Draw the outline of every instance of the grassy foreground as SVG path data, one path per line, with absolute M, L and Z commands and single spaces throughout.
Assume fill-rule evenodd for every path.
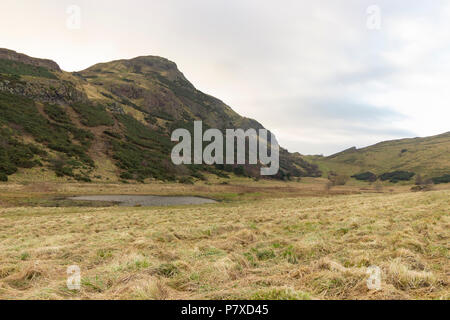
M 292 191 L 290 186 L 283 192 L 268 192 L 279 196 L 264 198 L 264 188 L 251 192 L 235 186 L 125 186 L 121 189 L 107 188 L 77 188 L 71 185 L 39 187 L 9 185 L 0 189 L 0 200 L 4 206 L 0 210 L 0 299 L 7 299 L 449 299 L 449 236 L 450 190 L 444 190 L 422 193 L 396 192 L 313 196 Z M 211 205 L 161 208 L 85 207 L 44 207 L 26 206 L 19 198 L 34 199 L 32 195 L 82 193 L 145 193 L 151 190 L 175 194 L 224 194 L 223 200 L 236 199 Z M 81 291 L 71 291 L 66 288 L 67 268 L 72 264 L 81 268 L 82 284 Z M 379 292 L 367 289 L 367 266 L 379 266 L 382 271 L 382 287 Z

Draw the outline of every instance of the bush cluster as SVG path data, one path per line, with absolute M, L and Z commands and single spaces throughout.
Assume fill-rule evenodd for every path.
M 393 171 L 395 172 L 391 172 L 385 173 L 379 176 L 379 177 L 381 181 L 388 181 L 388 180 L 393 183 L 396 183 L 400 181 L 408 181 L 412 179 L 412 178 L 415 174 L 414 172 L 402 171 Z
M 83 103 L 77 103 L 70 106 L 82 117 L 81 121 L 83 125 L 90 127 L 105 126 L 110 126 L 114 125 L 114 121 L 108 112 L 107 112 L 105 107 L 100 105 L 87 104 Z
M 440 177 L 438 177 L 432 178 L 433 183 L 437 184 L 450 183 L 450 174 L 445 174 L 447 175 L 444 175 Z
M 0 132 L 2 147 L 0 151 L 0 170 L 5 176 L 15 173 L 18 168 L 30 168 L 41 164 L 39 158 L 50 161 L 46 152 L 33 145 L 19 142 L 14 136 L 20 136 L 26 133 L 32 136 L 34 140 L 65 156 L 67 160 L 65 166 L 56 166 L 51 163 L 50 168 L 54 169 L 57 175 L 68 175 L 73 176 L 73 169 L 80 167 L 93 167 L 94 163 L 87 153 L 94 135 L 89 132 L 75 127 L 63 108 L 55 105 L 44 105 L 44 111 L 49 117 L 51 121 L 41 115 L 33 101 L 24 97 L 2 92 L 0 96 L 0 126 L 4 126 Z
M 363 172 L 365 173 L 356 174 L 351 177 L 357 180 L 363 181 L 374 182 L 378 179 L 377 175 L 371 172 Z

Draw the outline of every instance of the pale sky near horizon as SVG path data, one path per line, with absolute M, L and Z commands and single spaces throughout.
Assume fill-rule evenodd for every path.
M 66 71 L 82 70 L 96 63 L 145 55 L 159 55 L 176 62 L 179 68 L 197 88 L 222 100 L 243 116 L 254 118 L 276 134 L 281 145 L 304 154 L 331 154 L 353 146 L 363 147 L 383 140 L 440 134 L 450 130 L 450 1 L 398 0 L 319 0 L 315 1 L 297 0 L 148 0 L 110 1 L 64 0 L 0 0 L 0 46 L 36 57 L 53 59 Z M 71 4 L 81 8 L 80 30 L 68 28 L 67 21 L 71 16 L 66 10 Z

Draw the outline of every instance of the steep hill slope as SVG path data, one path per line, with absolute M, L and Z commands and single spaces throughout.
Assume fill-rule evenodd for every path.
M 0 179 L 5 180 L 10 175 L 27 168 L 34 174 L 44 172 L 42 179 L 49 179 L 55 172 L 57 176 L 86 181 L 105 178 L 143 181 L 150 178 L 155 179 L 190 181 L 194 178 L 202 179 L 205 171 L 224 177 L 231 171 L 251 176 L 258 176 L 259 168 L 255 166 L 234 167 L 226 166 L 174 166 L 170 160 L 170 153 L 173 143 L 169 140 L 172 130 L 179 127 L 191 128 L 194 120 L 203 120 L 205 126 L 222 129 L 231 128 L 264 128 L 257 121 L 242 117 L 221 101 L 199 91 L 187 80 L 174 63 L 163 58 L 150 56 L 99 64 L 80 72 L 72 73 L 63 72 L 54 61 L 33 58 L 5 49 L 0 49 L 0 136 L 1 140 L 0 159 Z M 320 171 L 297 154 L 292 154 L 282 149 L 280 153 L 280 171 L 277 177 L 282 179 L 293 176 L 319 176 Z
M 306 157 L 318 165 L 325 175 L 330 171 L 350 175 L 356 174 L 369 171 L 379 175 L 387 172 L 400 171 L 407 171 L 431 178 L 441 176 L 446 174 L 450 174 L 450 132 L 439 135 L 430 137 L 420 138 L 404 139 L 382 142 L 375 145 L 360 149 L 352 148 L 328 157 L 312 156 Z

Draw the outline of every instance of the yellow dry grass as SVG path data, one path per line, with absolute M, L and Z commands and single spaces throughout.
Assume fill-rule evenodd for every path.
M 198 206 L 155 208 L 76 208 L 9 207 L 0 209 L 0 299 L 449 299 L 449 226 L 450 190 L 440 190 L 426 193 L 361 194 L 326 196 L 296 196 L 288 192 L 282 197 L 252 199 L 244 197 L 237 201 Z M 157 185 L 134 185 L 111 188 L 95 186 L 83 188 L 85 193 L 144 193 L 154 189 L 166 194 L 200 194 L 199 188 L 209 187 L 211 192 L 237 186 L 186 186 L 161 184 Z M 19 198 L 31 193 L 81 192 L 76 184 L 48 185 L 42 190 L 33 190 L 33 186 L 3 185 L 0 191 L 4 196 L 6 189 Z M 79 265 L 83 282 L 80 291 L 71 291 L 66 288 L 67 268 L 71 265 Z M 382 273 L 382 287 L 379 292 L 367 289 L 367 266 L 380 266 Z

